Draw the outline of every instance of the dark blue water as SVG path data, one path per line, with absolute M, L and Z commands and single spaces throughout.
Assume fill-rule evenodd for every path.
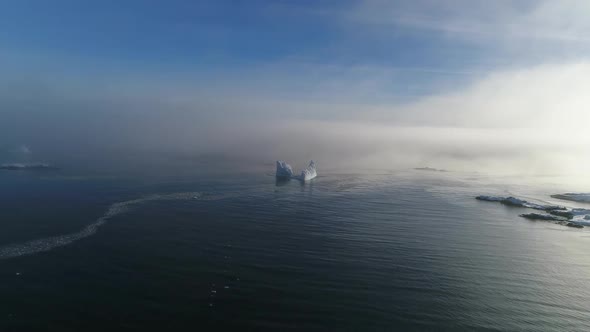
M 360 331 L 423 330 L 590 331 L 590 255 L 590 232 L 542 222 L 531 222 L 517 216 L 524 210 L 473 200 L 477 194 L 511 194 L 550 200 L 549 195 L 563 189 L 556 183 L 527 185 L 508 179 L 492 179 L 484 176 L 446 173 L 434 174 L 418 171 L 377 174 L 324 174 L 304 186 L 297 182 L 277 183 L 270 175 L 254 174 L 226 177 L 185 176 L 152 178 L 85 176 L 51 173 L 2 172 L 0 180 L 0 331 L 161 330 L 249 330 Z M 95 224 L 118 202 L 124 202 L 104 222 L 84 233 L 85 227 Z

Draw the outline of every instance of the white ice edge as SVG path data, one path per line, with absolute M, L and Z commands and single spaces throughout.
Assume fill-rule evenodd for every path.
M 280 160 L 276 162 L 276 178 L 291 178 L 296 179 L 302 181 L 308 181 L 316 177 L 317 177 L 317 173 L 315 161 L 311 160 L 308 167 L 303 170 L 300 175 L 296 176 L 293 171 L 291 166 L 284 161 Z

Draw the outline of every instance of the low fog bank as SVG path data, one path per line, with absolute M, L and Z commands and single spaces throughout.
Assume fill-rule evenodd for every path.
M 317 160 L 320 168 L 342 171 L 378 171 L 430 166 L 456 171 L 535 175 L 585 173 L 589 161 L 587 150 L 588 145 L 578 141 L 569 142 L 567 137 L 533 129 L 477 129 L 442 127 L 407 127 L 353 122 L 301 121 L 215 124 L 207 127 L 198 121 L 182 121 L 167 117 L 155 122 L 132 121 L 128 124 L 103 122 L 97 127 L 94 120 L 77 122 L 75 129 L 49 126 L 14 140 L 13 146 L 25 141 L 32 152 L 24 154 L 5 147 L 0 160 L 4 162 L 47 162 L 66 169 L 69 165 L 83 168 L 126 169 L 139 169 L 165 172 L 169 169 L 185 167 L 219 171 L 246 171 L 272 169 L 276 159 L 288 160 L 297 170 L 303 168 L 310 159 Z
M 274 159 L 288 160 L 297 170 L 303 168 L 310 159 L 317 160 L 319 169 L 344 171 L 405 169 L 426 166 L 456 171 L 478 171 L 492 173 L 538 175 L 545 174 L 584 174 L 590 161 L 590 134 L 588 130 L 590 97 L 584 90 L 590 83 L 590 64 L 542 66 L 524 70 L 495 73 L 475 81 L 472 85 L 451 93 L 429 96 L 403 104 L 381 104 L 353 103 L 346 100 L 346 91 L 342 91 L 343 98 L 308 101 L 300 96 L 284 96 L 278 99 L 254 88 L 234 95 L 231 89 L 209 91 L 201 85 L 197 88 L 168 86 L 164 89 L 139 85 L 132 89 L 111 84 L 79 87 L 49 80 L 3 81 L 0 96 L 0 162 L 45 162 L 62 167 L 146 170 L 160 172 L 175 168 L 207 169 L 223 172 L 272 170 Z

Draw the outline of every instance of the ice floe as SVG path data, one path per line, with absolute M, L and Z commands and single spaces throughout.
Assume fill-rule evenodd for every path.
M 528 208 L 547 212 L 545 213 L 530 213 L 522 214 L 519 216 L 531 220 L 553 221 L 558 224 L 570 227 L 581 228 L 590 224 L 587 220 L 590 220 L 590 209 L 572 208 L 568 208 L 563 206 L 553 205 L 546 205 L 529 202 L 512 196 L 508 197 L 481 195 L 476 197 L 477 200 L 493 202 L 498 202 L 504 205 L 513 207 Z
M 553 210 L 566 210 L 566 208 L 562 206 L 552 205 L 543 205 L 530 202 L 510 196 L 511 197 L 488 196 L 484 195 L 476 196 L 476 199 L 485 201 L 498 202 L 505 205 L 510 206 L 517 207 L 530 208 L 538 210 L 550 211 Z
M 564 218 L 562 217 L 552 215 L 535 213 L 530 213 L 526 214 L 522 214 L 519 216 L 527 219 L 536 220 L 556 221 L 564 221 Z

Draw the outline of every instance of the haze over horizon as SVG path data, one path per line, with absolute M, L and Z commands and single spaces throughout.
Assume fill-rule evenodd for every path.
M 590 173 L 590 0 L 0 0 L 0 279 L 0 331 L 177 331 L 590 331 Z
M 65 1 L 6 1 L 0 4 L 0 135 L 0 161 L 38 158 L 62 165 L 71 161 L 136 162 L 174 158 L 193 160 L 212 158 L 255 164 L 282 158 L 302 164 L 313 158 L 324 168 L 364 168 L 387 169 L 424 166 L 450 169 L 525 174 L 584 174 L 590 161 L 590 120 L 588 87 L 590 83 L 590 2 L 582 0 L 552 1 L 296 1 L 199 2 L 175 0 L 166 2 L 108 1 L 91 4 Z

